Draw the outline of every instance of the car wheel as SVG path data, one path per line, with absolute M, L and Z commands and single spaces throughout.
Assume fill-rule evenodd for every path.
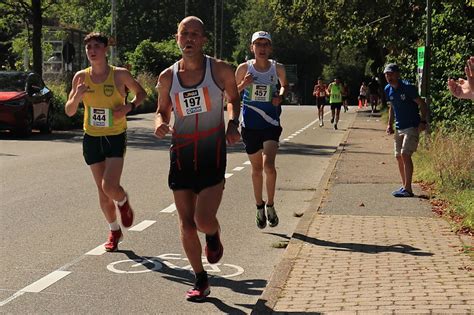
M 52 131 L 53 119 L 54 115 L 51 106 L 53 105 L 51 105 L 48 111 L 48 112 L 45 124 L 40 127 L 40 132 L 44 134 L 50 134 Z
M 32 108 L 29 108 L 27 112 L 26 121 L 26 123 L 24 127 L 20 129 L 16 129 L 14 133 L 22 137 L 27 137 L 31 135 L 32 134 L 33 118 L 33 112 Z

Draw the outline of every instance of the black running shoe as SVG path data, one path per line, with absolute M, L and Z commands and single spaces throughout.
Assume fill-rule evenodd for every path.
M 210 288 L 207 273 L 208 272 L 204 271 L 196 275 L 196 279 L 195 284 L 193 288 L 187 291 L 186 296 L 187 300 L 192 301 L 201 301 L 205 299 L 210 293 Z
M 261 204 L 263 205 L 257 206 L 256 215 L 256 223 L 258 228 L 260 229 L 264 229 L 266 226 L 267 219 L 265 215 L 265 203 Z

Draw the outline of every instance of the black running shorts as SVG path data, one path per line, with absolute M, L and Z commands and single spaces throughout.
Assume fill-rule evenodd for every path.
M 342 103 L 332 103 L 330 104 L 331 106 L 331 110 L 337 109 L 340 110 L 342 106 Z
M 242 128 L 241 133 L 247 154 L 253 154 L 264 148 L 263 147 L 263 142 L 271 140 L 279 142 L 279 138 L 282 132 L 282 126 L 277 127 L 273 127 L 262 129 L 254 129 Z
M 125 157 L 127 140 L 126 132 L 118 135 L 108 136 L 92 136 L 84 133 L 83 142 L 83 155 L 86 163 L 89 165 L 105 161 L 106 158 L 110 158 L 115 157 L 121 158 Z
M 198 195 L 203 189 L 214 186 L 220 183 L 224 180 L 225 174 L 225 167 L 226 166 L 214 169 L 198 170 L 179 170 L 174 167 L 170 167 L 170 170 L 168 178 L 168 184 L 170 189 L 174 191 L 177 190 L 191 190 Z
M 326 98 L 324 97 L 317 97 L 316 100 L 316 104 L 318 107 L 323 106 L 326 104 Z

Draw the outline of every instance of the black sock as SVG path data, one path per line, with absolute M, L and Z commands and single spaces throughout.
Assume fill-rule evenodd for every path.
M 265 202 L 264 202 L 260 205 L 256 205 L 257 209 L 260 210 L 264 209 L 265 205 Z
M 207 245 L 208 245 L 211 250 L 216 250 L 218 247 L 218 240 L 217 236 L 218 232 L 217 232 L 213 235 L 205 235 Z
M 273 207 L 273 203 L 272 205 L 268 204 L 267 203 L 267 207 Z

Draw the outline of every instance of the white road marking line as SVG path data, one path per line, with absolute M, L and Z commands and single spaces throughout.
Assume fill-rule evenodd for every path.
M 0 307 L 1 307 L 7 304 L 18 297 L 22 295 L 27 292 L 18 291 L 17 292 L 8 298 L 0 302 Z
M 246 165 L 250 165 L 252 163 L 250 161 L 246 161 L 242 164 Z
M 289 135 L 287 139 L 291 139 L 295 137 L 292 135 L 290 135 L 290 137 Z
M 164 209 L 159 212 L 167 213 L 171 213 L 175 211 L 176 210 L 176 206 L 175 203 L 172 203 L 171 205 Z
M 104 244 L 106 243 L 104 243 L 100 245 L 86 253 L 84 254 L 86 255 L 99 256 L 105 253 L 106 252 L 105 249 Z
M 289 138 L 286 138 L 282 140 L 286 142 L 291 140 Z
M 246 167 L 236 167 L 232 170 L 235 171 L 240 171 L 244 169 Z
M 40 292 L 51 285 L 70 274 L 72 272 L 68 271 L 64 271 L 56 270 L 35 282 L 20 290 L 20 292 L 27 292 L 36 293 Z
M 232 175 L 233 177 L 233 173 L 225 173 L 225 177 L 226 179 L 231 177 Z
M 140 223 L 130 228 L 129 231 L 142 231 L 144 230 L 155 223 L 157 222 L 153 220 L 145 220 Z

